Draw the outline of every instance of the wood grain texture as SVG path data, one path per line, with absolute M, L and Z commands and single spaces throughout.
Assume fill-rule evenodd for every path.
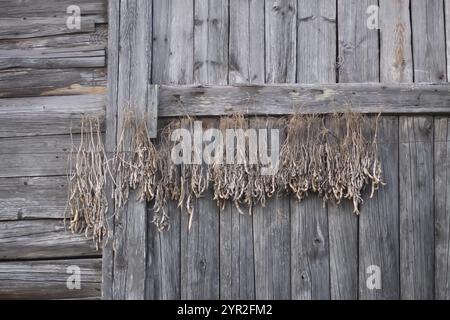
M 380 6 L 379 19 L 380 25 L 380 81 L 386 83 L 400 83 L 413 81 L 413 69 L 411 37 L 410 0 L 400 0 L 396 1 L 386 0 L 380 0 Z
M 22 300 L 27 299 L 83 299 L 87 297 L 94 298 L 99 298 L 101 294 L 101 259 L 76 259 L 74 260 L 54 260 L 34 261 L 12 262 L 0 262 L 0 299 L 18 299 Z M 70 276 L 74 274 L 69 267 L 78 267 L 80 272 L 80 289 L 69 290 L 67 284 Z
M 295 82 L 296 76 L 296 38 L 297 0 L 267 0 L 265 3 L 265 29 L 266 81 L 268 83 L 286 83 Z
M 445 13 L 446 33 L 446 40 L 447 58 L 447 81 L 450 81 L 450 0 L 445 0 L 444 5 L 445 9 Z
M 389 85 L 370 83 L 372 84 L 288 84 L 266 85 L 206 86 L 161 86 L 159 97 L 159 117 L 178 117 L 188 113 L 192 116 L 213 116 L 228 115 L 238 112 L 243 112 L 249 115 L 283 115 L 295 113 L 314 114 L 352 111 L 364 113 L 403 114 L 449 114 L 450 97 L 448 94 L 449 84 L 396 84 Z
M 67 200 L 67 177 L 40 177 L 28 178 L 0 178 L 0 221 L 5 220 L 38 219 L 63 219 Z
M 0 138 L 9 137 L 21 137 L 41 135 L 53 135 L 75 133 L 80 132 L 80 121 L 82 116 L 98 116 L 101 120 L 105 118 L 106 100 L 103 95 L 83 95 L 81 96 L 41 97 L 29 98 L 22 98 L 0 99 Z
M 330 299 L 330 264 L 327 207 L 319 197 L 311 197 L 299 203 L 295 198 L 290 198 L 291 222 L 291 289 L 292 299 L 313 300 L 321 300 Z M 336 83 L 336 70 L 337 20 L 336 1 L 320 0 L 322 1 L 298 0 L 297 65 L 297 83 Z
M 367 22 L 369 16 L 366 12 L 371 5 L 378 5 L 378 0 L 340 0 L 338 3 L 339 23 L 338 30 L 339 37 L 338 41 L 339 45 L 339 55 L 338 59 L 339 67 L 339 82 L 379 82 L 379 48 L 378 29 L 368 29 Z
M 298 0 L 298 7 L 297 58 L 297 83 L 336 83 L 336 31 L 337 27 L 336 22 L 336 1 L 326 0 Z
M 229 84 L 244 83 L 265 83 L 265 49 L 264 42 L 265 36 L 264 15 L 265 5 L 264 1 L 250 0 L 230 0 L 230 27 L 229 54 Z
M 124 119 L 124 114 L 128 108 L 134 111 L 136 117 L 143 117 L 147 110 L 148 100 L 148 82 L 151 70 L 151 38 L 152 2 L 144 0 L 125 0 L 120 2 L 119 65 L 119 72 L 117 88 L 118 92 L 118 115 L 117 134 L 120 135 Z M 114 299 L 127 300 L 145 299 L 145 295 L 147 228 L 147 220 L 146 203 L 137 201 L 137 192 L 131 192 L 127 204 L 118 212 L 114 225 L 114 239 L 115 243 L 113 289 Z M 128 136 L 125 141 L 126 148 L 130 148 L 130 141 Z
M 4 50 L 0 49 L 0 69 L 20 68 L 46 68 L 50 69 L 73 68 L 86 68 L 105 67 L 105 51 L 101 45 L 97 46 L 92 45 L 85 47 L 65 48 L 32 50 L 28 49 L 14 49 Z
M 414 76 L 415 82 L 427 82 L 446 81 L 446 59 L 444 15 L 444 2 L 432 0 L 411 0 L 412 35 L 414 64 Z
M 399 156 L 398 117 L 384 117 L 380 120 L 379 135 L 379 150 L 385 186 L 376 191 L 372 199 L 367 199 L 362 206 L 359 221 L 359 299 L 366 300 L 398 300 L 400 296 L 399 228 Z M 381 289 L 371 289 L 367 286 L 367 282 L 372 273 L 367 271 L 370 266 L 378 266 L 381 271 Z M 371 190 L 366 190 L 367 198 Z
M 400 253 L 401 299 L 433 299 L 434 295 L 434 218 L 433 201 L 434 195 L 433 172 L 433 117 L 400 117 L 400 147 L 399 156 L 401 165 L 399 173 L 400 179 Z
M 290 205 L 291 209 L 291 255 L 292 299 L 299 300 L 329 300 L 331 296 L 330 293 L 330 259 L 328 227 L 327 207 L 323 205 L 323 200 L 311 195 L 300 203 L 292 197 Z
M 217 0 L 196 0 L 194 10 L 194 82 L 198 83 L 224 85 L 228 83 L 228 56 L 229 6 L 227 1 Z
M 43 96 L 105 94 L 106 92 L 106 74 L 104 68 L 84 68 L 52 69 L 39 69 L 20 68 L 14 69 L 0 70 L 0 98 L 13 98 Z
M 220 235 L 219 231 L 220 219 L 219 209 L 213 199 L 213 193 L 211 189 L 206 191 L 205 196 L 194 201 L 194 213 L 190 231 L 188 228 L 190 216 L 182 209 L 181 224 L 181 299 L 219 299 L 220 295 L 220 271 L 220 263 Z M 228 83 L 228 2 L 219 0 L 196 0 L 193 7 L 194 15 L 194 83 L 206 83 L 219 85 Z M 218 127 L 217 121 L 211 121 L 203 120 L 204 129 Z
M 68 171 L 68 156 L 72 146 L 72 141 L 70 135 L 56 135 L 54 136 L 43 136 L 16 138 L 6 138 L 0 139 L 0 149 L 2 152 L 0 155 L 0 178 L 17 177 L 30 177 L 66 175 Z M 80 141 L 79 135 L 73 135 L 73 144 L 78 145 Z
M 434 170 L 435 174 L 434 178 L 435 198 L 434 200 L 435 214 L 435 298 L 441 300 L 446 300 L 450 299 L 450 209 L 450 189 L 449 185 L 450 173 L 450 121 L 448 117 L 436 117 L 434 125 Z
M 115 150 L 117 142 L 117 125 L 118 103 L 119 56 L 120 26 L 120 0 L 110 0 L 108 7 L 108 64 L 107 68 L 108 72 L 108 91 L 107 98 L 108 104 L 106 110 L 106 126 L 105 149 L 109 154 Z M 114 241 L 107 241 L 104 245 L 102 259 L 102 300 L 112 300 L 114 297 L 113 287 L 114 271 L 114 250 L 113 245 Z M 106 222 L 109 230 L 107 235 L 114 240 L 115 232 L 115 228 L 114 213 L 115 203 L 112 196 L 108 196 L 108 210 L 106 213 Z M 113 193 L 114 183 L 111 179 L 106 179 L 106 192 L 110 195 Z
M 96 251 L 94 243 L 83 235 L 75 235 L 70 233 L 62 220 L 32 220 L 30 221 L 8 221 L 0 223 L 0 260 L 46 259 L 89 256 L 100 256 L 102 252 Z
M 220 299 L 255 299 L 255 264 L 253 236 L 253 217 L 248 214 L 242 214 L 231 204 L 227 204 L 225 208 L 220 210 Z M 231 0 L 230 5 L 230 57 L 229 80 L 231 84 L 242 83 L 264 83 L 265 79 L 264 38 L 264 1 L 240 0 Z

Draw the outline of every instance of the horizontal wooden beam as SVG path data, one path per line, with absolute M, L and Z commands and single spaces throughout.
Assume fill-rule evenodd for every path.
M 284 115 L 296 113 L 317 114 L 351 111 L 369 114 L 445 114 L 450 114 L 450 84 L 398 84 L 392 85 L 371 83 L 367 84 L 294 85 L 246 85 L 224 86 L 172 86 L 162 85 L 159 89 L 158 112 L 160 117 L 176 117 L 188 114 L 192 116 L 220 116 L 240 112 L 250 115 Z

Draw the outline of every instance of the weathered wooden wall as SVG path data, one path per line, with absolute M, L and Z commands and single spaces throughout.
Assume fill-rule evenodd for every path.
M 103 294 L 105 298 L 180 299 L 450 299 L 449 251 L 450 211 L 447 199 L 449 195 L 449 118 L 445 116 L 427 116 L 426 104 L 421 115 L 383 116 L 380 135 L 383 164 L 387 186 L 377 193 L 374 199 L 366 202 L 359 217 L 352 215 L 350 205 L 324 207 L 320 199 L 312 197 L 301 203 L 285 198 L 274 199 L 266 208 L 258 208 L 253 216 L 241 215 L 230 206 L 218 211 L 209 196 L 197 201 L 192 229 L 188 231 L 186 215 L 170 203 L 171 230 L 159 234 L 146 215 L 146 206 L 130 205 L 116 221 L 117 251 L 107 248 L 104 253 Z M 317 84 L 382 82 L 388 84 L 415 82 L 446 82 L 450 75 L 448 56 L 450 40 L 450 0 L 444 0 L 202 0 L 114 0 L 110 8 L 111 50 L 119 53 L 110 63 L 111 97 L 107 134 L 114 138 L 118 125 L 111 116 L 133 101 L 140 101 L 149 94 L 146 88 L 149 83 L 170 84 L 232 84 L 313 83 Z M 369 290 L 366 285 L 367 267 L 378 265 L 382 272 L 382 290 Z M 379 6 L 379 29 L 369 29 L 367 8 L 372 5 Z M 135 88 L 128 86 L 137 76 L 146 79 Z M 159 110 L 161 117 L 173 115 L 174 110 Z M 149 76 L 132 74 L 137 68 Z
M 82 114 L 93 114 L 104 115 L 106 103 L 107 0 L 35 0 L 31 1 L 1 0 L 0 5 L 0 298 L 48 298 L 53 299 L 80 298 L 99 298 L 101 294 L 101 252 L 96 251 L 92 243 L 82 235 L 73 235 L 67 232 L 63 221 L 65 206 L 67 180 L 66 176 L 67 156 L 71 146 L 70 131 L 71 125 L 77 141 L 77 123 Z M 81 10 L 81 30 L 71 30 L 66 27 L 68 5 L 78 5 Z M 81 269 L 81 290 L 68 290 L 66 283 L 68 276 L 67 267 L 76 265 Z

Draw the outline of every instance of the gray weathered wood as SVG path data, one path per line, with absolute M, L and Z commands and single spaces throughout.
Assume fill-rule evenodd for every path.
M 147 112 L 148 98 L 148 83 L 151 67 L 151 40 L 152 2 L 145 0 L 123 0 L 120 4 L 120 21 L 119 46 L 120 50 L 115 53 L 119 55 L 119 74 L 117 86 L 118 96 L 118 113 L 117 134 L 120 136 L 126 110 L 132 109 L 138 118 L 143 116 Z M 131 192 L 127 204 L 117 214 L 114 225 L 114 238 L 115 244 L 114 259 L 113 294 L 115 299 L 144 299 L 145 295 L 147 227 L 146 203 L 137 201 L 137 192 Z M 125 142 L 126 148 L 130 148 L 128 137 Z
M 104 95 L 83 95 L 79 96 L 38 97 L 30 98 L 22 98 L 0 99 L 0 138 L 7 137 L 13 137 L 43 135 L 69 134 L 72 129 L 73 134 L 80 131 L 80 120 L 83 115 L 97 116 L 101 119 L 104 119 L 106 101 Z
M 19 68 L 15 69 L 0 70 L 0 98 L 12 98 L 42 96 L 69 95 L 106 94 L 106 73 L 104 68 L 54 69 L 28 69 Z
M 120 0 L 111 0 L 108 6 L 108 84 L 107 82 L 108 89 L 106 115 L 106 127 L 105 148 L 108 153 L 115 151 L 117 141 L 117 124 L 118 102 L 119 49 L 120 19 Z M 108 239 L 104 245 L 102 259 L 102 300 L 112 300 L 114 297 L 113 287 L 114 271 L 114 250 L 113 246 L 114 242 L 115 228 L 114 213 L 115 203 L 113 197 L 108 196 L 108 210 L 106 213 L 106 222 L 108 229 Z M 114 186 L 112 179 L 106 179 L 106 189 L 107 195 L 112 195 Z
M 435 198 L 434 200 L 435 212 L 435 299 L 446 300 L 450 299 L 450 208 L 450 187 L 448 182 L 450 178 L 450 122 L 449 118 L 435 118 L 434 147 L 434 174 Z
M 38 50 L 20 49 L 0 50 L 0 69 L 6 69 L 23 67 L 24 68 L 46 68 L 50 69 L 67 68 L 80 68 L 105 67 L 105 52 L 102 46 L 96 46 L 92 45 L 87 47 L 64 48 L 58 49 L 44 49 Z
M 264 40 L 265 35 L 264 20 L 264 1 L 246 0 L 230 0 L 230 20 L 229 65 L 229 84 L 242 83 L 264 83 L 265 79 Z
M 0 18 L 9 18 L 14 17 L 18 18 L 37 17 L 63 17 L 67 16 L 67 8 L 71 5 L 76 5 L 80 7 L 80 13 L 82 17 L 87 16 L 97 16 L 102 17 L 102 20 L 98 20 L 99 23 L 105 20 L 106 14 L 107 0 L 38 0 L 28 1 L 25 3 L 21 0 L 2 0 L 0 3 Z
M 44 299 L 73 299 L 96 298 L 100 297 L 101 283 L 101 259 L 77 259 L 75 260 L 60 260 L 9 262 L 0 262 L 0 299 L 35 299 L 39 300 Z M 70 276 L 74 274 L 70 267 L 78 267 L 80 271 L 81 288 L 72 290 L 68 289 L 67 284 Z
M 97 256 L 101 255 L 101 251 L 96 251 L 93 241 L 88 239 L 83 235 L 75 235 L 70 233 L 62 220 L 31 220 L 29 221 L 7 221 L 0 223 L 0 260 L 47 259 L 66 257 Z
M 434 295 L 434 217 L 433 202 L 434 193 L 433 176 L 433 117 L 400 117 L 400 145 L 399 156 L 401 165 L 399 170 L 400 182 L 399 188 L 400 192 L 400 253 L 401 299 L 432 299 Z
M 330 299 L 330 264 L 327 207 L 319 197 L 311 197 L 300 203 L 294 198 L 290 199 L 291 221 L 291 272 L 292 298 L 305 300 Z M 336 1 L 323 0 L 319 1 L 305 0 L 299 0 L 298 5 L 297 66 L 297 83 L 336 83 L 336 47 L 337 43 L 336 34 Z
M 450 81 L 450 0 L 445 0 L 444 4 L 445 8 L 445 12 L 446 32 L 446 39 L 447 57 L 447 81 Z
M 108 29 L 108 25 L 103 24 L 95 26 L 95 32 L 89 33 L 81 33 L 66 35 L 50 36 L 25 39 L 9 39 L 0 41 L 0 50 L 48 50 L 66 48 L 71 48 L 93 46 L 102 46 L 103 50 L 107 47 Z
M 67 177 L 38 177 L 34 178 L 0 178 L 0 221 L 5 220 L 36 219 L 46 219 L 51 218 L 60 219 L 64 218 L 64 214 L 67 200 Z
M 390 83 L 412 82 L 413 78 L 413 69 L 411 39 L 410 0 L 400 0 L 396 1 L 386 0 L 380 0 L 380 10 L 379 14 L 380 32 L 380 77 L 381 82 Z
M 336 35 L 336 1 L 326 0 L 298 0 L 298 7 L 297 64 L 297 83 L 336 83 L 336 46 L 337 42 Z
M 446 59 L 444 15 L 444 2 L 433 0 L 411 0 L 412 35 L 413 47 L 414 69 L 414 76 L 415 82 L 446 81 Z
M 225 208 L 220 210 L 220 299 L 255 299 L 255 277 L 253 231 L 253 216 L 246 214 L 242 214 L 231 204 L 227 204 Z M 230 4 L 230 57 L 229 80 L 230 84 L 243 83 L 264 83 L 265 78 L 264 41 L 264 1 L 240 0 L 232 0 Z
M 219 299 L 220 295 L 219 287 L 220 265 L 220 239 L 219 228 L 220 210 L 213 199 L 213 193 L 211 189 L 206 191 L 205 196 L 193 202 L 194 212 L 190 230 L 188 229 L 190 216 L 183 210 L 181 218 L 181 299 Z M 194 83 L 227 84 L 228 80 L 228 3 L 223 1 L 197 0 L 192 9 L 194 13 Z M 219 127 L 217 121 L 202 120 L 205 128 Z M 189 6 L 186 10 L 192 10 Z
M 292 299 L 301 300 L 326 300 L 330 299 L 330 267 L 328 226 L 327 207 L 323 205 L 323 200 L 315 196 L 311 195 L 300 203 L 294 198 L 291 199 L 291 266 L 292 288 Z
M 338 11 L 339 15 L 338 20 L 339 24 L 338 29 L 339 39 L 339 55 L 338 59 L 339 69 L 339 82 L 378 82 L 379 72 L 379 62 L 378 29 L 368 29 L 367 22 L 369 16 L 366 12 L 370 5 L 378 5 L 378 0 L 340 0 L 338 3 Z
M 81 19 L 80 29 L 69 29 L 67 26 L 67 17 L 34 17 L 25 19 L 21 18 L 11 18 L 9 17 L 0 19 L 0 40 L 5 39 L 39 37 L 52 35 L 69 34 L 84 32 L 93 32 L 95 29 L 95 20 L 91 18 L 85 18 Z
M 286 300 L 291 299 L 291 222 L 290 201 L 289 196 L 280 196 L 279 198 L 275 196 L 267 200 L 265 206 L 255 206 L 252 211 L 253 219 L 253 240 L 255 271 L 255 297 L 259 300 L 277 300 L 275 299 Z M 274 128 L 280 130 L 280 140 L 283 141 L 285 133 L 281 125 L 276 118 L 264 118 L 250 119 L 250 127 L 255 129 L 268 128 Z
M 199 83 L 223 85 L 228 84 L 228 33 L 229 29 L 228 24 L 229 19 L 228 10 L 229 5 L 227 1 L 217 0 L 196 0 L 194 8 L 194 80 L 195 83 Z
M 330 243 L 330 267 L 331 297 L 334 300 L 356 300 L 358 296 L 358 217 L 352 213 L 352 206 L 348 201 L 344 201 L 338 207 L 332 204 L 328 204 L 328 219 Z
M 2 153 L 0 155 L 0 178 L 15 177 L 28 177 L 66 175 L 68 171 L 68 156 L 72 146 L 72 141 L 70 135 L 57 135 L 53 136 L 43 136 L 16 138 L 6 138 L 0 139 L 0 149 Z M 79 146 L 80 139 L 79 135 L 73 135 L 73 143 Z
M 158 112 L 159 90 L 159 85 L 149 85 L 148 92 L 149 100 L 147 112 L 148 114 L 148 125 L 147 125 L 149 133 L 150 138 L 156 138 L 157 136 L 158 124 Z
M 295 82 L 296 76 L 296 37 L 297 0 L 267 0 L 265 3 L 265 28 L 266 80 L 267 83 L 284 83 Z
M 374 197 L 365 201 L 361 208 L 359 223 L 359 299 L 364 300 L 396 300 L 400 298 L 399 225 L 399 202 L 398 198 L 399 192 L 398 181 L 399 177 L 398 136 L 398 117 L 384 117 L 380 119 L 379 136 L 379 149 L 385 185 L 375 192 Z M 367 285 L 367 280 L 373 273 L 367 273 L 368 268 L 372 266 L 380 267 L 381 289 L 370 289 Z M 369 185 L 366 195 L 371 191 Z
M 352 111 L 364 113 L 403 114 L 446 114 L 450 112 L 450 97 L 448 93 L 450 88 L 449 84 L 397 84 L 388 85 L 374 84 L 316 84 L 269 85 L 207 86 L 161 86 L 159 97 L 159 117 L 176 117 L 188 114 L 192 116 L 217 116 L 243 112 L 250 115 L 283 115 L 296 113 L 323 113 Z

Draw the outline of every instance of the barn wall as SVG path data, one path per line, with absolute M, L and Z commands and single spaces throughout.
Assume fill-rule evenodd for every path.
M 449 299 L 449 238 L 448 176 L 450 164 L 448 131 L 449 117 L 417 116 L 388 116 L 381 119 L 380 147 L 386 184 L 372 199 L 365 202 L 360 216 L 352 215 L 351 203 L 345 202 L 339 207 L 324 204 L 314 196 L 301 203 L 285 198 L 272 199 L 265 208 L 257 208 L 252 216 L 242 215 L 230 206 L 220 211 L 208 195 L 196 202 L 192 228 L 188 230 L 188 215 L 173 204 L 168 205 L 172 226 L 169 232 L 159 233 L 151 223 L 142 204 L 128 206 L 116 221 L 117 250 L 104 250 L 104 298 L 196 299 Z M 114 37 L 112 50 L 118 52 L 119 59 L 111 62 L 109 69 L 115 72 L 113 88 L 124 101 L 116 100 L 113 106 L 120 112 L 124 104 L 145 96 L 145 82 L 166 84 L 317 83 L 381 82 L 386 84 L 416 82 L 448 82 L 447 57 L 450 33 L 445 31 L 449 22 L 449 0 L 267 0 L 263 1 L 247 0 L 152 0 L 152 13 L 142 9 L 150 7 L 147 1 L 133 0 L 113 0 L 111 27 Z M 366 285 L 368 266 L 380 266 L 382 274 L 382 290 L 370 290 Z M 152 75 L 137 88 L 128 86 L 138 66 L 146 66 Z M 379 30 L 369 17 L 379 7 Z M 150 43 L 134 42 L 138 36 L 143 37 L 141 30 L 145 30 L 145 39 L 152 38 Z M 116 132 L 112 129 L 107 136 L 115 137 Z M 144 233 L 143 223 L 149 226 Z
M 6 0 L 0 2 L 0 298 L 48 298 L 53 299 L 80 298 L 99 298 L 101 294 L 101 253 L 82 235 L 73 235 L 66 231 L 63 220 L 67 194 L 66 181 L 67 156 L 71 146 L 70 129 L 73 125 L 74 141 L 78 139 L 76 123 L 82 114 L 93 114 L 104 115 L 106 87 L 107 0 L 38 0 L 28 1 Z M 71 5 L 78 5 L 81 10 L 81 29 L 70 30 L 67 26 L 67 8 Z M 81 290 L 67 290 L 68 266 L 79 266 L 81 273 Z

